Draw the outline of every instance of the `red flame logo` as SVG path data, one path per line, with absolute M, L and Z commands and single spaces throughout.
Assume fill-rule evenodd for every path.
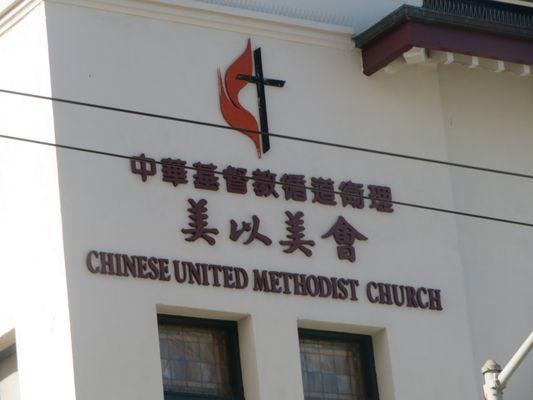
M 231 65 L 226 72 L 224 82 L 222 79 L 222 75 L 219 68 L 218 73 L 220 105 L 222 114 L 225 120 L 231 127 L 243 129 L 241 132 L 247 136 L 254 142 L 259 158 L 261 158 L 261 138 L 259 133 L 246 132 L 245 130 L 259 131 L 258 123 L 254 116 L 239 103 L 239 92 L 249 83 L 243 80 L 238 80 L 237 76 L 241 74 L 250 76 L 253 75 L 253 57 L 251 40 L 249 39 L 245 50 Z

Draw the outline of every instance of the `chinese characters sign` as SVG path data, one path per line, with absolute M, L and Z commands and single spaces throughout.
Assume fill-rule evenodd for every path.
M 393 213 L 392 191 L 388 186 L 368 185 L 366 196 L 364 185 L 347 180 L 341 182 L 336 192 L 333 179 L 312 177 L 309 182 L 311 187 L 307 187 L 306 176 L 286 173 L 281 175 L 278 182 L 278 174 L 267 170 L 255 169 L 248 177 L 246 168 L 228 166 L 220 172 L 215 164 L 197 162 L 188 167 L 187 162 L 179 159 L 165 158 L 158 162 L 143 153 L 130 159 L 131 173 L 138 175 L 144 183 L 151 177 L 157 175 L 157 167 L 160 163 L 162 181 L 170 183 L 175 187 L 181 184 L 188 184 L 190 171 L 192 174 L 193 184 L 196 189 L 212 191 L 219 191 L 221 184 L 220 175 L 225 182 L 225 188 L 228 193 L 244 195 L 248 194 L 248 181 L 252 181 L 251 185 L 255 196 L 279 198 L 277 186 L 281 186 L 284 199 L 299 202 L 308 202 L 308 191 L 312 193 L 311 202 L 323 205 L 338 206 L 336 195 L 340 197 L 342 207 L 350 207 L 364 210 L 366 199 L 370 200 L 369 208 L 384 213 Z
M 371 304 L 437 311 L 443 311 L 441 290 L 437 289 L 371 281 L 361 286 L 358 279 L 259 269 L 248 269 L 230 266 L 98 251 L 88 251 L 85 265 L 91 274 L 158 281 L 166 284 L 172 281 L 180 285 L 191 285 L 239 290 L 295 296 L 305 296 L 357 302 L 363 297 Z M 144 182 L 154 179 L 160 172 L 162 181 L 175 188 L 191 184 L 200 191 L 219 191 L 223 186 L 228 193 L 247 195 L 250 190 L 258 197 L 300 203 L 308 201 L 330 207 L 364 209 L 366 200 L 370 201 L 369 208 L 381 213 L 393 213 L 392 190 L 387 186 L 367 185 L 369 195 L 365 197 L 365 185 L 347 180 L 340 183 L 336 192 L 334 182 L 331 178 L 312 177 L 308 186 L 306 176 L 286 173 L 277 180 L 277 174 L 268 170 L 255 170 L 249 175 L 246 168 L 229 166 L 221 170 L 215 164 L 198 162 L 189 166 L 186 161 L 175 158 L 164 158 L 159 161 L 142 154 L 130 158 L 130 170 Z M 282 215 L 285 231 L 274 237 L 265 228 L 270 221 L 260 219 L 260 212 L 243 219 L 228 218 L 227 238 L 236 244 L 242 245 L 275 246 L 287 254 L 299 254 L 310 258 L 321 240 L 328 244 L 336 245 L 338 259 L 354 263 L 357 259 L 355 245 L 356 241 L 363 242 L 368 240 L 366 233 L 356 226 L 350 217 L 339 215 L 317 235 L 306 231 L 306 217 L 303 211 L 286 211 Z M 205 198 L 189 199 L 183 206 L 187 209 L 188 219 L 175 230 L 185 241 L 194 243 L 198 241 L 214 246 L 226 231 L 209 220 L 209 202 Z
M 364 184 L 348 181 L 341 182 L 336 193 L 334 181 L 330 178 L 314 177 L 310 179 L 310 187 L 306 186 L 307 182 L 305 175 L 284 173 L 277 181 L 277 174 L 270 171 L 256 169 L 251 176 L 247 176 L 247 168 L 228 166 L 220 172 L 215 164 L 197 162 L 187 167 L 187 162 L 179 159 L 164 158 L 159 162 L 143 153 L 130 159 L 130 168 L 132 173 L 139 176 L 143 183 L 157 174 L 159 164 L 163 182 L 176 186 L 189 184 L 189 172 L 191 172 L 193 186 L 198 190 L 219 191 L 223 178 L 227 193 L 247 195 L 250 181 L 251 187 L 256 197 L 269 197 L 285 199 L 286 201 L 303 202 L 308 201 L 308 191 L 312 196 L 311 201 L 322 205 L 337 206 L 337 194 L 340 195 L 340 206 L 361 209 L 365 207 L 365 197 L 370 200 L 369 208 L 384 213 L 393 213 L 393 208 L 391 188 L 384 186 L 368 185 L 368 196 L 365 196 Z M 203 240 L 212 246 L 216 244 L 220 229 L 209 225 L 208 202 L 204 199 L 188 199 L 189 224 L 187 228 L 181 229 L 186 241 L 193 242 Z M 283 248 L 283 252 L 289 254 L 299 252 L 308 257 L 312 256 L 316 241 L 306 235 L 304 213 L 300 211 L 285 211 L 286 237 L 282 240 L 278 240 L 277 244 Z M 337 245 L 337 255 L 340 260 L 356 261 L 355 241 L 366 241 L 368 238 L 342 216 L 338 216 L 337 220 L 322 233 L 321 239 L 333 238 Z M 259 216 L 253 214 L 251 222 L 231 220 L 229 238 L 236 243 L 246 233 L 242 244 L 247 245 L 257 241 L 269 247 L 276 242 L 260 231 L 261 220 Z M 281 186 L 282 196 L 278 192 L 278 186 Z
M 197 201 L 189 198 L 189 227 L 180 230 L 187 236 L 185 240 L 191 242 L 201 239 L 212 246 L 216 244 L 216 237 L 220 233 L 219 229 L 209 226 L 207 200 L 201 199 Z M 299 251 L 309 258 L 313 255 L 312 249 L 316 242 L 305 237 L 304 213 L 300 211 L 293 213 L 286 210 L 286 240 L 279 240 L 279 245 L 286 248 L 282 251 L 289 254 Z M 355 240 L 367 241 L 367 238 L 356 229 L 340 215 L 335 223 L 321 238 L 326 239 L 332 236 L 338 245 L 338 259 L 355 262 L 356 256 L 354 245 Z M 257 215 L 253 215 L 251 222 L 244 221 L 239 224 L 234 219 L 230 219 L 230 231 L 229 238 L 237 243 L 243 234 L 248 233 L 247 238 L 242 243 L 247 246 L 257 240 L 266 246 L 270 246 L 274 243 L 271 238 L 260 232 L 260 225 L 261 221 Z

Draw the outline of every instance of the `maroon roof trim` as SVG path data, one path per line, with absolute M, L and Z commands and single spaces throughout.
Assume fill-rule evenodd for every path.
M 364 74 L 370 76 L 381 69 L 413 47 L 421 47 L 433 50 L 446 51 L 528 65 L 533 65 L 533 40 L 488 32 L 473 30 L 456 26 L 450 26 L 420 22 L 420 21 L 407 20 L 402 24 L 368 44 L 362 50 Z

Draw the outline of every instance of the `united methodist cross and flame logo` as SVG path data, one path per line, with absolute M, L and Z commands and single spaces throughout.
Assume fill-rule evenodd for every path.
M 252 41 L 249 39 L 245 50 L 227 69 L 223 80 L 220 68 L 218 74 L 220 105 L 221 112 L 228 125 L 238 130 L 247 136 L 253 141 L 259 158 L 270 149 L 270 144 L 265 90 L 265 86 L 284 87 L 285 81 L 264 78 L 263 73 L 261 47 L 252 51 Z M 252 113 L 241 104 L 239 100 L 239 94 L 244 87 L 250 83 L 255 84 L 257 88 L 259 115 L 260 121 L 258 122 Z

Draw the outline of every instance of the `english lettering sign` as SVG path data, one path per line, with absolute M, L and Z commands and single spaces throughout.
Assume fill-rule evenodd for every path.
M 92 250 L 86 256 L 86 267 L 91 273 L 114 277 L 141 279 L 166 282 L 173 282 L 180 285 L 190 285 L 267 293 L 292 296 L 302 296 L 314 298 L 327 298 L 343 301 L 358 302 L 363 295 L 371 304 L 379 304 L 387 306 L 404 307 L 422 310 L 443 311 L 441 290 L 437 289 L 371 281 L 362 286 L 358 280 L 348 278 L 254 269 L 250 273 L 242 267 L 227 266 L 154 257 L 129 255 Z

